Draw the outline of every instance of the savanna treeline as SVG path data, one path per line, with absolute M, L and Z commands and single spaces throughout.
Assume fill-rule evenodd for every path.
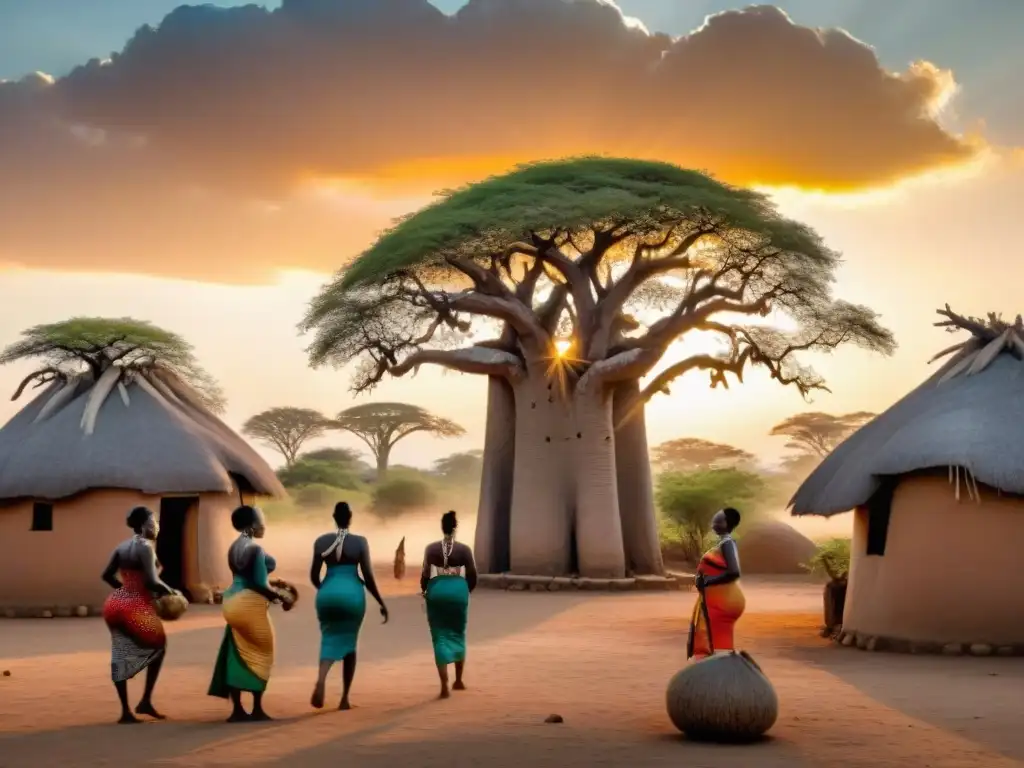
M 771 427 L 770 435 L 785 438 L 788 451 L 778 468 L 768 469 L 760 466 L 755 456 L 734 446 L 698 438 L 687 437 L 666 441 L 652 449 L 652 462 L 658 471 L 655 483 L 663 555 L 670 561 L 693 564 L 711 544 L 710 522 L 714 512 L 726 505 L 742 509 L 744 516 L 744 526 L 777 513 L 785 508 L 793 491 L 829 452 L 847 437 L 874 417 L 874 413 L 860 412 L 839 415 L 809 411 L 796 414 Z

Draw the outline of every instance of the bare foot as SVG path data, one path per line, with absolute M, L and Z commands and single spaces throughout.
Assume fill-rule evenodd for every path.
M 129 712 L 125 712 L 117 722 L 120 724 L 135 724 L 143 722 Z
M 340 703 L 338 709 L 343 711 L 352 709 L 352 706 L 347 698 L 343 698 Z
M 462 691 L 466 690 L 466 687 L 463 681 L 459 680 L 456 680 L 452 687 L 453 690 Z
M 439 696 L 439 699 L 446 699 L 450 698 L 450 693 L 447 687 L 444 688 L 443 687 Z
M 259 710 L 252 713 L 249 718 L 252 721 L 271 721 L 274 719 L 262 710 Z
M 325 689 L 323 684 L 318 683 L 315 688 L 310 701 L 311 707 L 318 709 L 322 709 L 324 705 Z
M 243 711 L 237 711 L 239 712 L 234 712 L 227 718 L 226 722 L 231 723 L 248 722 L 251 718 L 249 714 Z
M 157 720 L 163 720 L 167 718 L 155 709 L 151 703 L 147 702 L 142 702 L 135 708 L 135 713 L 139 715 L 145 715 Z

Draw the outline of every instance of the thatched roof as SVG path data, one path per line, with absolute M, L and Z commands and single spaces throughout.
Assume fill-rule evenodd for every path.
M 940 353 L 933 360 L 949 354 L 953 355 L 934 375 L 838 445 L 799 487 L 791 502 L 793 514 L 833 515 L 865 504 L 879 486 L 881 479 L 922 470 L 947 469 L 958 493 L 962 483 L 966 494 L 974 495 L 978 482 L 1008 493 L 1024 494 L 1024 323 L 1019 316 L 1011 325 L 990 314 L 988 322 L 956 315 L 947 308 L 939 313 L 951 319 L 937 324 L 971 332 L 971 338 Z
M 284 495 L 284 489 L 267 463 L 244 441 L 207 408 L 199 394 L 171 372 L 155 365 L 139 371 L 110 367 L 96 381 L 90 373 L 55 380 L 0 430 L 0 499 L 24 498 L 59 499 L 90 489 L 107 488 L 135 489 L 148 494 L 220 492 L 231 493 L 239 476 L 260 495 Z

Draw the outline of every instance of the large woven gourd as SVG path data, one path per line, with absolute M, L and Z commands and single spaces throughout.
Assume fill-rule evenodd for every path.
M 751 657 L 746 652 L 720 651 L 708 657 L 691 662 L 671 679 L 667 692 L 667 710 L 673 724 L 689 738 L 696 740 L 733 743 L 754 741 L 764 735 L 775 724 L 778 714 L 778 698 L 771 683 Z
M 168 594 L 159 598 L 154 601 L 154 606 L 157 613 L 160 618 L 165 621 L 173 621 L 178 619 L 187 611 L 189 604 L 187 599 L 179 594 Z

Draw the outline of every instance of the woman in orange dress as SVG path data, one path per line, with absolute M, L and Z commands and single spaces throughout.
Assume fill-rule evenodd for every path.
M 740 513 L 734 508 L 726 508 L 717 512 L 712 519 L 712 529 L 719 537 L 719 541 L 701 558 L 695 579 L 698 595 L 691 619 L 687 651 L 687 658 L 708 656 L 719 650 L 734 650 L 734 629 L 745 608 L 745 598 L 739 583 L 740 569 L 737 546 L 731 535 L 740 522 Z

